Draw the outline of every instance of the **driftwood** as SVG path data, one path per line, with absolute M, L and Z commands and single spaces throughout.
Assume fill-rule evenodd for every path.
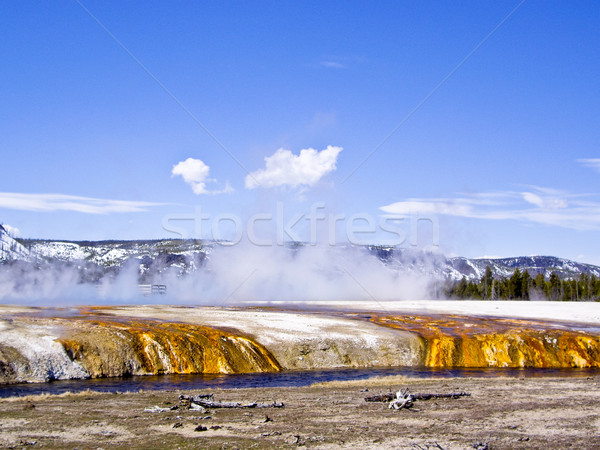
M 408 387 L 405 391 L 399 390 L 396 394 L 396 398 L 390 402 L 389 407 L 390 409 L 394 409 L 396 410 L 404 408 L 408 409 L 412 407 L 414 398 L 410 393 Z
M 206 395 L 190 396 L 180 395 L 179 397 L 180 401 L 187 402 L 193 407 L 212 408 L 283 408 L 285 403 L 279 403 L 275 402 L 269 403 L 251 402 L 251 403 L 229 402 L 221 402 L 212 400 L 214 394 L 210 394 Z
M 211 394 L 206 394 L 191 396 L 183 395 L 183 394 L 179 396 L 179 400 L 185 400 L 196 403 L 201 400 L 212 400 L 214 394 L 210 393 Z
M 158 413 L 167 412 L 175 410 L 173 407 L 167 408 L 163 408 L 159 406 L 156 405 L 148 408 L 144 408 L 144 412 Z
M 410 394 L 413 396 L 413 400 L 425 400 L 443 398 L 452 398 L 454 399 L 465 396 L 471 396 L 471 394 L 466 392 L 454 392 L 446 394 L 428 393 L 422 393 Z M 386 394 L 378 395 L 367 397 L 365 397 L 365 401 L 370 402 L 389 402 L 395 399 L 397 393 L 388 393 Z
M 365 401 L 370 402 L 389 402 L 389 408 L 398 410 L 401 409 L 407 409 L 411 408 L 416 400 L 425 400 L 443 398 L 454 398 L 454 399 L 465 396 L 469 396 L 472 394 L 465 392 L 455 392 L 448 394 L 424 393 L 411 394 L 408 388 L 404 390 L 400 390 L 395 393 L 365 397 Z

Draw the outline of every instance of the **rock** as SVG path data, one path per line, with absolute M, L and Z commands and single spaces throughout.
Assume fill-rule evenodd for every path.
M 285 443 L 289 445 L 292 445 L 301 444 L 301 437 L 298 435 L 290 435 L 285 439 Z

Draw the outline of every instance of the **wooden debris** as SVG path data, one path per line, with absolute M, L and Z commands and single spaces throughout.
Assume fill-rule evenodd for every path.
M 453 392 L 448 394 L 428 393 L 422 393 L 410 394 L 413 396 L 413 400 L 424 400 L 444 398 L 451 398 L 456 399 L 465 396 L 471 396 L 471 394 L 466 392 Z M 377 395 L 373 396 L 365 397 L 365 401 L 370 402 L 388 402 L 393 401 L 396 397 L 397 393 L 386 393 L 388 394 Z
M 405 390 L 400 390 L 395 393 L 391 393 L 380 395 L 365 397 L 365 401 L 370 402 L 389 402 L 389 408 L 398 410 L 401 409 L 407 409 L 411 408 L 415 400 L 424 400 L 444 398 L 451 398 L 456 399 L 465 396 L 469 396 L 472 394 L 465 392 L 453 392 L 448 394 L 428 393 L 422 393 L 412 394 L 407 387 Z
M 403 391 L 401 390 L 397 391 L 395 399 L 392 400 L 389 405 L 389 408 L 397 410 L 400 409 L 405 408 L 407 409 L 412 407 L 414 398 L 412 394 L 411 395 L 408 388 Z
M 442 446 L 438 443 L 436 442 L 432 442 L 430 443 L 426 443 L 422 446 L 418 444 L 414 443 L 411 444 L 411 446 L 416 448 L 420 450 L 428 450 L 433 448 L 434 449 L 444 450 Z
M 144 409 L 144 412 L 159 413 L 173 411 L 177 409 L 177 407 L 163 408 L 159 406 L 155 405 L 155 406 L 147 408 Z
M 200 400 L 209 400 L 213 398 L 214 394 L 210 393 L 211 394 L 206 394 L 191 396 L 181 395 L 179 396 L 179 400 L 186 400 L 197 403 Z
M 196 411 L 204 413 L 206 412 L 206 409 L 203 407 L 195 403 L 191 402 L 190 401 L 188 408 L 188 409 L 192 411 Z
M 254 402 L 250 403 L 230 402 L 221 402 L 212 400 L 213 394 L 197 396 L 190 396 L 180 395 L 179 398 L 181 402 L 189 402 L 190 407 L 197 408 L 199 407 L 204 408 L 283 408 L 285 403 L 279 403 L 275 402 L 269 403 L 264 403 Z

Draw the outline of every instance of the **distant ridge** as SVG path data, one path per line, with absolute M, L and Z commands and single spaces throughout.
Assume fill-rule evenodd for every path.
M 142 240 L 68 241 L 29 239 L 13 239 L 0 224 L 0 261 L 21 261 L 38 264 L 64 264 L 81 269 L 87 276 L 97 279 L 108 273 L 115 273 L 125 266 L 137 265 L 141 276 L 141 282 L 151 282 L 154 276 L 166 270 L 175 270 L 180 274 L 190 273 L 200 269 L 218 244 L 213 242 L 194 240 L 172 239 Z M 553 256 L 523 256 L 507 258 L 484 258 L 446 257 L 441 254 L 409 249 L 375 246 L 367 246 L 367 251 L 381 261 L 387 268 L 429 276 L 435 279 L 459 280 L 464 277 L 468 280 L 475 281 L 481 279 L 487 267 L 491 268 L 494 278 L 510 277 L 516 268 L 522 271 L 527 270 L 532 277 L 541 272 L 546 277 L 555 272 L 562 279 L 578 277 L 583 273 L 600 277 L 600 267 Z M 290 251 L 303 245 L 289 246 Z
M 21 244 L 11 237 L 5 227 L 0 224 L 0 261 L 13 260 L 19 260 L 23 259 L 27 260 L 29 257 L 29 251 Z

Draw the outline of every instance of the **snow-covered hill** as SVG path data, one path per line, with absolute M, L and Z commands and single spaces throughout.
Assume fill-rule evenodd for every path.
M 79 269 L 85 281 L 97 281 L 105 274 L 115 274 L 125 268 L 138 269 L 140 276 L 140 282 L 152 282 L 155 276 L 167 270 L 175 271 L 180 275 L 198 270 L 202 264 L 211 248 L 196 240 L 144 240 L 122 241 L 61 241 L 22 239 L 22 246 L 29 254 L 29 260 L 39 265 L 66 265 Z
M 577 277 L 582 273 L 593 275 L 600 278 L 600 267 L 587 264 L 579 263 L 566 259 L 549 256 L 529 256 L 527 257 L 518 257 L 495 259 L 483 259 L 450 258 L 449 263 L 456 272 L 452 274 L 455 279 L 460 278 L 464 275 L 469 279 L 481 279 L 488 265 L 495 277 L 509 277 L 517 267 L 522 271 L 526 270 L 533 276 L 542 273 L 547 279 L 553 271 L 563 278 Z
M 0 224 L 0 261 L 17 260 L 29 259 L 29 251 L 22 245 L 10 236 L 6 229 Z
M 417 273 L 426 274 L 435 279 L 442 279 L 459 280 L 464 277 L 468 280 L 480 280 L 485 273 L 486 267 L 490 267 L 495 278 L 510 277 L 518 267 L 521 271 L 527 270 L 532 277 L 541 272 L 547 279 L 553 271 L 561 278 L 577 277 L 583 273 L 600 277 L 600 267 L 588 264 L 575 262 L 567 259 L 549 256 L 537 256 L 502 258 L 474 258 L 456 257 L 446 258 L 442 254 L 391 248 L 371 247 L 370 250 L 385 263 L 398 269 Z
M 65 241 L 22 239 L 18 241 L 9 236 L 5 229 L 0 226 L 0 262 L 21 262 L 37 266 L 67 267 L 78 269 L 82 281 L 98 281 L 106 275 L 113 275 L 124 269 L 133 269 L 139 273 L 141 283 L 154 283 L 166 271 L 182 275 L 201 270 L 217 244 L 195 240 L 141 240 L 119 241 Z M 522 271 L 526 270 L 533 276 L 541 272 L 547 277 L 554 272 L 562 278 L 578 277 L 583 272 L 600 278 L 600 267 L 549 256 L 537 256 L 494 259 L 472 259 L 461 257 L 446 258 L 443 254 L 406 249 L 378 247 L 366 248 L 365 258 L 375 257 L 389 270 L 415 274 L 439 280 L 459 280 L 463 277 L 475 281 L 481 278 L 489 265 L 495 278 L 509 277 L 517 267 Z M 298 252 L 303 245 L 289 246 L 288 251 Z M 360 254 L 348 251 L 348 257 L 355 258 Z

